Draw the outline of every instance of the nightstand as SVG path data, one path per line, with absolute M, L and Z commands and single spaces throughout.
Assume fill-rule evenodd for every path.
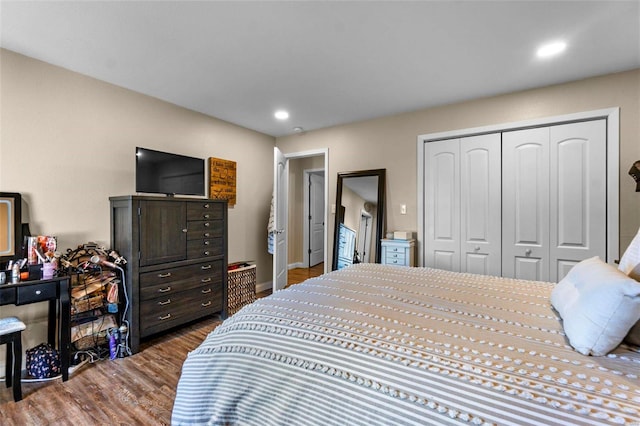
M 382 249 L 381 263 L 391 265 L 415 266 L 415 239 L 404 240 L 392 239 L 381 239 L 381 251 Z

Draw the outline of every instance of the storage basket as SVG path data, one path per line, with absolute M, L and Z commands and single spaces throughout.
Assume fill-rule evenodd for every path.
M 228 315 L 233 315 L 244 306 L 253 302 L 256 300 L 256 264 L 235 268 L 228 271 Z

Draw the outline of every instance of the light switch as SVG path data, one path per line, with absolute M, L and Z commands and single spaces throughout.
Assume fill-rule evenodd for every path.
M 400 211 L 402 215 L 405 215 L 407 211 L 406 206 L 407 205 L 403 204 L 399 207 L 401 207 Z

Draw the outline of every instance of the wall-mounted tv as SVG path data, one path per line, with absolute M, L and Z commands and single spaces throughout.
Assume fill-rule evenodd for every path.
M 205 196 L 205 160 L 203 159 L 137 147 L 136 152 L 136 192 L 165 194 L 170 196 L 177 195 L 192 195 Z

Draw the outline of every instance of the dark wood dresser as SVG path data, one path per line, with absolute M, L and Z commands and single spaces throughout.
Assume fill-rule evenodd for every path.
M 227 310 L 227 201 L 202 199 L 140 196 L 110 197 L 111 217 L 111 247 L 127 259 L 126 270 L 126 284 L 130 298 L 128 316 L 132 352 L 138 352 L 141 339 L 199 318 L 219 312 L 226 318 Z

